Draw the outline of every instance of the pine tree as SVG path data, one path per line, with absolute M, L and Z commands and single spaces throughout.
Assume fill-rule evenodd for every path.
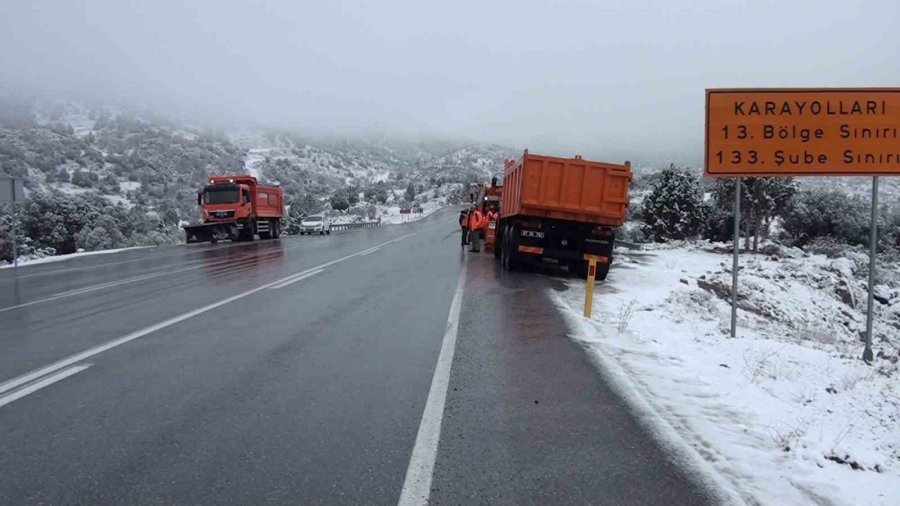
M 697 236 L 701 232 L 707 211 L 698 177 L 674 166 L 670 165 L 653 185 L 650 193 L 643 202 L 641 211 L 644 221 L 643 229 L 649 239 L 655 241 L 663 241 L 671 239 L 684 239 Z
M 751 248 L 750 242 L 752 237 L 752 250 L 757 251 L 760 238 L 767 237 L 770 226 L 774 218 L 785 215 L 791 209 L 794 197 L 798 189 L 796 181 L 791 178 L 743 178 L 741 186 L 741 226 L 744 230 L 745 242 L 744 248 L 748 250 Z M 716 182 L 715 197 L 719 217 L 727 220 L 733 218 L 735 182 L 731 177 Z M 733 225 L 728 222 L 717 226 L 721 229 L 727 229 L 733 235 Z

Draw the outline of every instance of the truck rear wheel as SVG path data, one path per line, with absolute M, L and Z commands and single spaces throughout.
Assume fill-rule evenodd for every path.
M 503 242 L 505 238 L 506 234 L 502 234 L 502 229 L 498 226 L 496 230 L 495 240 L 494 238 L 493 253 L 496 260 L 502 260 L 501 253 L 503 249 Z
M 278 239 L 280 237 L 281 233 L 281 228 L 280 221 L 276 220 L 273 221 L 269 223 L 272 231 L 272 236 L 274 239 Z
M 509 271 L 513 271 L 519 269 L 518 248 L 518 229 L 515 225 L 507 227 L 503 234 L 504 238 L 501 250 L 501 263 L 504 270 Z
M 272 232 L 273 222 L 270 221 L 266 223 L 268 230 L 265 232 L 259 232 L 259 236 L 261 240 L 270 239 L 272 236 Z

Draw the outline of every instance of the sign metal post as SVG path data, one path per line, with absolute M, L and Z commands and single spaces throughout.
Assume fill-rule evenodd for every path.
M 865 362 L 870 363 L 874 357 L 872 349 L 872 341 L 874 298 L 874 282 L 876 266 L 877 238 L 877 218 L 878 196 L 878 188 L 879 178 L 875 175 L 872 179 L 871 215 L 870 234 L 870 255 L 868 285 L 867 312 L 865 346 L 862 358 Z
M 10 203 L 12 222 L 11 228 L 12 236 L 12 249 L 13 263 L 14 267 L 18 267 L 18 262 L 17 211 L 17 202 L 23 198 L 24 190 L 24 181 L 22 178 L 5 175 L 0 175 L 0 203 Z M 4 183 L 8 180 L 8 186 Z
M 732 269 L 733 276 L 732 283 L 731 325 L 731 337 L 736 338 L 737 302 L 738 279 L 739 259 L 740 227 L 740 221 L 741 181 L 741 177 L 736 177 L 735 183 L 734 220 L 733 264 Z

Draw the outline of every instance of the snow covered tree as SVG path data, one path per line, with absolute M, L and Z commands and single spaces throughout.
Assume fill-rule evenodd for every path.
M 331 206 L 334 210 L 341 211 L 346 211 L 350 206 L 349 197 L 346 189 L 341 189 L 334 193 L 330 200 Z
M 766 238 L 771 224 L 776 217 L 783 216 L 791 207 L 793 199 L 798 187 L 796 181 L 790 178 L 771 178 L 743 178 L 741 186 L 741 226 L 744 230 L 745 242 L 744 248 L 748 251 L 751 247 L 750 240 L 753 239 L 752 250 L 757 252 L 760 237 Z M 713 215 L 719 219 L 711 219 L 711 227 L 719 229 L 710 234 L 712 238 L 720 238 L 722 231 L 729 235 L 733 234 L 733 213 L 735 182 L 731 177 L 717 181 L 714 193 L 717 210 Z
M 786 237 L 794 244 L 803 247 L 817 238 L 830 237 L 847 244 L 867 244 L 869 240 L 869 204 L 863 199 L 835 190 L 818 190 L 816 191 L 806 191 L 799 193 L 793 206 L 785 213 L 783 226 Z
M 707 211 L 704 201 L 704 197 L 698 177 L 671 164 L 670 167 L 662 171 L 660 178 L 653 185 L 650 194 L 644 199 L 641 212 L 644 221 L 643 230 L 649 239 L 657 242 L 672 239 L 684 239 L 697 236 L 701 232 Z
M 416 195 L 416 191 L 415 187 L 411 181 L 407 187 L 404 196 L 405 201 L 412 203 L 415 199 Z

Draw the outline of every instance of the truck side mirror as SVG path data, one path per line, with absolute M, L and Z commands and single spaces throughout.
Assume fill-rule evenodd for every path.
M 202 192 L 198 192 L 197 197 L 197 202 L 198 206 L 202 206 Z

